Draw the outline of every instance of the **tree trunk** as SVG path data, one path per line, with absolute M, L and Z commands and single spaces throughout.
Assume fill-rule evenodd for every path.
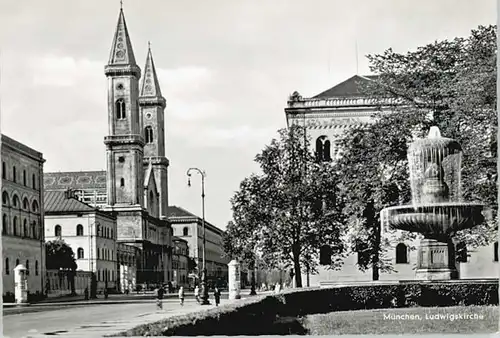
M 297 288 L 301 288 L 302 286 L 302 282 L 300 266 L 300 256 L 299 249 L 294 249 L 293 252 L 294 270 L 296 285 Z
M 381 233 L 381 229 L 380 222 L 376 222 L 374 226 L 374 240 L 372 267 L 372 280 L 374 281 L 378 281 L 379 279 L 379 267 L 380 255 Z

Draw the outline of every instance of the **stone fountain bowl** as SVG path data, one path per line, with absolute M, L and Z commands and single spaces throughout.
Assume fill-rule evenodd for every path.
M 388 224 L 390 228 L 415 232 L 422 234 L 427 238 L 436 239 L 450 238 L 458 231 L 471 228 L 485 221 L 482 212 L 485 205 L 477 203 L 445 202 L 447 203 L 397 206 L 391 207 L 385 209 Z

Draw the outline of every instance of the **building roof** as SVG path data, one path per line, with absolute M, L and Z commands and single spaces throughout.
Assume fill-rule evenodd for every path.
M 108 65 L 136 65 L 136 62 L 134 54 L 123 11 L 121 8 L 120 11 L 116 29 L 109 58 Z
M 149 46 L 145 66 L 143 79 L 141 91 L 139 96 L 156 97 L 162 97 L 162 95 L 154 63 L 152 55 L 151 49 Z
M 82 212 L 97 211 L 97 209 L 91 206 L 72 197 L 68 197 L 67 191 L 45 191 L 44 196 L 44 205 L 45 213 L 69 213 Z
M 93 189 L 106 191 L 106 171 L 81 171 L 77 172 L 60 172 L 44 173 L 44 190 L 61 190 L 63 191 L 69 189 Z
M 176 206 L 168 206 L 167 210 L 167 214 L 168 220 L 172 223 L 176 223 L 176 221 L 194 222 L 198 222 L 202 219 L 200 217 L 180 207 Z M 223 233 L 224 231 L 213 225 L 205 220 L 205 225 L 210 229 L 216 232 Z
M 375 80 L 380 76 L 376 75 L 370 75 L 364 76 L 354 75 L 354 76 L 315 96 L 312 98 L 336 98 L 343 97 L 341 98 L 352 97 L 360 97 L 365 96 L 361 90 L 362 85 L 367 83 L 369 81 Z
M 21 153 L 37 161 L 42 162 L 46 162 L 43 158 L 43 154 L 28 146 L 22 143 L 11 138 L 4 134 L 1 134 L 1 140 L 2 148 L 7 147 L 12 149 L 17 152 Z

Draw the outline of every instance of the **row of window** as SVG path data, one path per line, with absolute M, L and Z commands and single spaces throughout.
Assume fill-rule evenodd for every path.
M 123 98 L 119 98 L 115 103 L 116 118 L 119 120 L 123 120 L 126 119 L 126 106 L 125 101 Z M 153 143 L 154 138 L 153 137 L 153 130 L 151 126 L 147 126 L 144 131 L 144 134 L 146 143 Z
M 396 264 L 409 264 L 409 259 L 408 254 L 409 250 L 408 246 L 400 242 L 395 249 L 395 260 Z M 455 252 L 457 262 L 468 262 L 468 253 L 466 245 L 464 242 L 461 242 L 456 245 Z M 332 263 L 331 254 L 331 248 L 327 245 L 320 247 L 320 265 L 329 265 Z M 494 242 L 493 257 L 495 262 L 499 262 L 498 242 Z M 359 254 L 358 257 L 359 260 Z
M 114 234 L 113 229 L 105 227 L 106 228 L 98 226 L 97 237 L 102 237 L 112 239 L 114 239 Z M 84 236 L 84 229 L 83 225 L 79 224 L 77 224 L 75 234 L 76 232 L 76 236 Z M 61 226 L 57 224 L 54 228 L 54 236 L 57 237 L 62 237 L 62 228 Z
M 18 179 L 17 174 L 17 170 L 15 165 L 13 166 L 12 167 L 12 181 L 16 184 Z M 8 179 L 7 174 L 6 162 L 2 162 L 2 179 Z M 37 189 L 37 178 L 36 174 L 32 174 L 31 184 L 31 188 L 36 189 Z M 27 180 L 28 182 L 26 170 L 23 170 L 22 177 L 23 185 L 28 187 Z
M 173 262 L 172 260 L 172 268 L 174 269 L 187 270 L 187 263 L 185 262 L 179 262 L 174 260 Z
M 31 208 L 30 210 L 30 205 L 27 197 L 26 196 L 23 200 L 22 206 L 22 210 L 29 212 L 31 211 L 34 213 L 38 213 L 39 211 L 39 205 L 37 201 L 38 200 L 33 200 L 31 204 Z M 2 194 L 2 205 L 7 206 L 11 206 L 9 195 L 5 190 Z M 20 200 L 17 194 L 14 194 L 13 198 L 12 199 L 12 206 L 15 208 L 21 208 L 21 205 Z
M 10 270 L 11 270 L 9 258 L 5 258 L 5 273 L 6 275 L 10 275 Z M 29 260 L 26 260 L 25 265 L 26 270 L 27 268 L 26 274 L 29 275 L 30 271 L 30 264 Z M 39 274 L 39 264 L 37 259 L 35 262 L 35 275 L 38 276 Z M 15 266 L 11 269 L 13 269 L 20 264 L 20 260 L 18 259 L 16 259 Z
M 27 238 L 40 239 L 40 231 L 38 231 L 37 225 L 36 221 L 32 221 L 31 224 L 28 224 L 28 219 L 24 218 L 22 224 L 22 228 L 20 222 L 18 221 L 18 217 L 14 216 L 12 220 L 12 229 L 9 225 L 8 216 L 5 214 L 3 214 L 2 219 L 2 235 L 8 235 L 19 236 Z
M 98 281 L 102 281 L 104 282 L 109 281 L 113 281 L 115 277 L 115 274 L 113 270 L 103 269 L 105 270 L 97 270 L 97 274 L 96 279 Z
M 112 261 L 114 256 L 112 255 L 114 254 L 113 250 L 108 249 L 104 248 L 97 248 L 97 259 L 107 260 L 111 260 Z M 80 248 L 77 249 L 77 259 L 83 259 L 85 258 L 84 249 L 80 247 Z
M 135 265 L 135 261 L 133 257 L 134 256 L 119 254 L 118 257 L 118 262 L 123 263 L 121 264 L 125 263 L 125 265 L 127 265 L 131 266 Z

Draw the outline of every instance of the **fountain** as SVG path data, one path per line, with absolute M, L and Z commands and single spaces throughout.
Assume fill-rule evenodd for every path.
M 482 213 L 483 205 L 478 203 L 467 203 L 462 201 L 461 190 L 461 168 L 462 150 L 460 144 L 453 139 L 441 137 L 438 127 L 432 126 L 426 139 L 418 139 L 411 144 L 408 151 L 408 157 L 412 198 L 412 205 L 396 206 L 387 208 L 381 211 L 390 228 L 419 233 L 423 235 L 418 251 L 416 279 L 421 280 L 446 280 L 459 278 L 456 266 L 454 245 L 452 240 L 457 231 L 474 227 L 484 221 Z

